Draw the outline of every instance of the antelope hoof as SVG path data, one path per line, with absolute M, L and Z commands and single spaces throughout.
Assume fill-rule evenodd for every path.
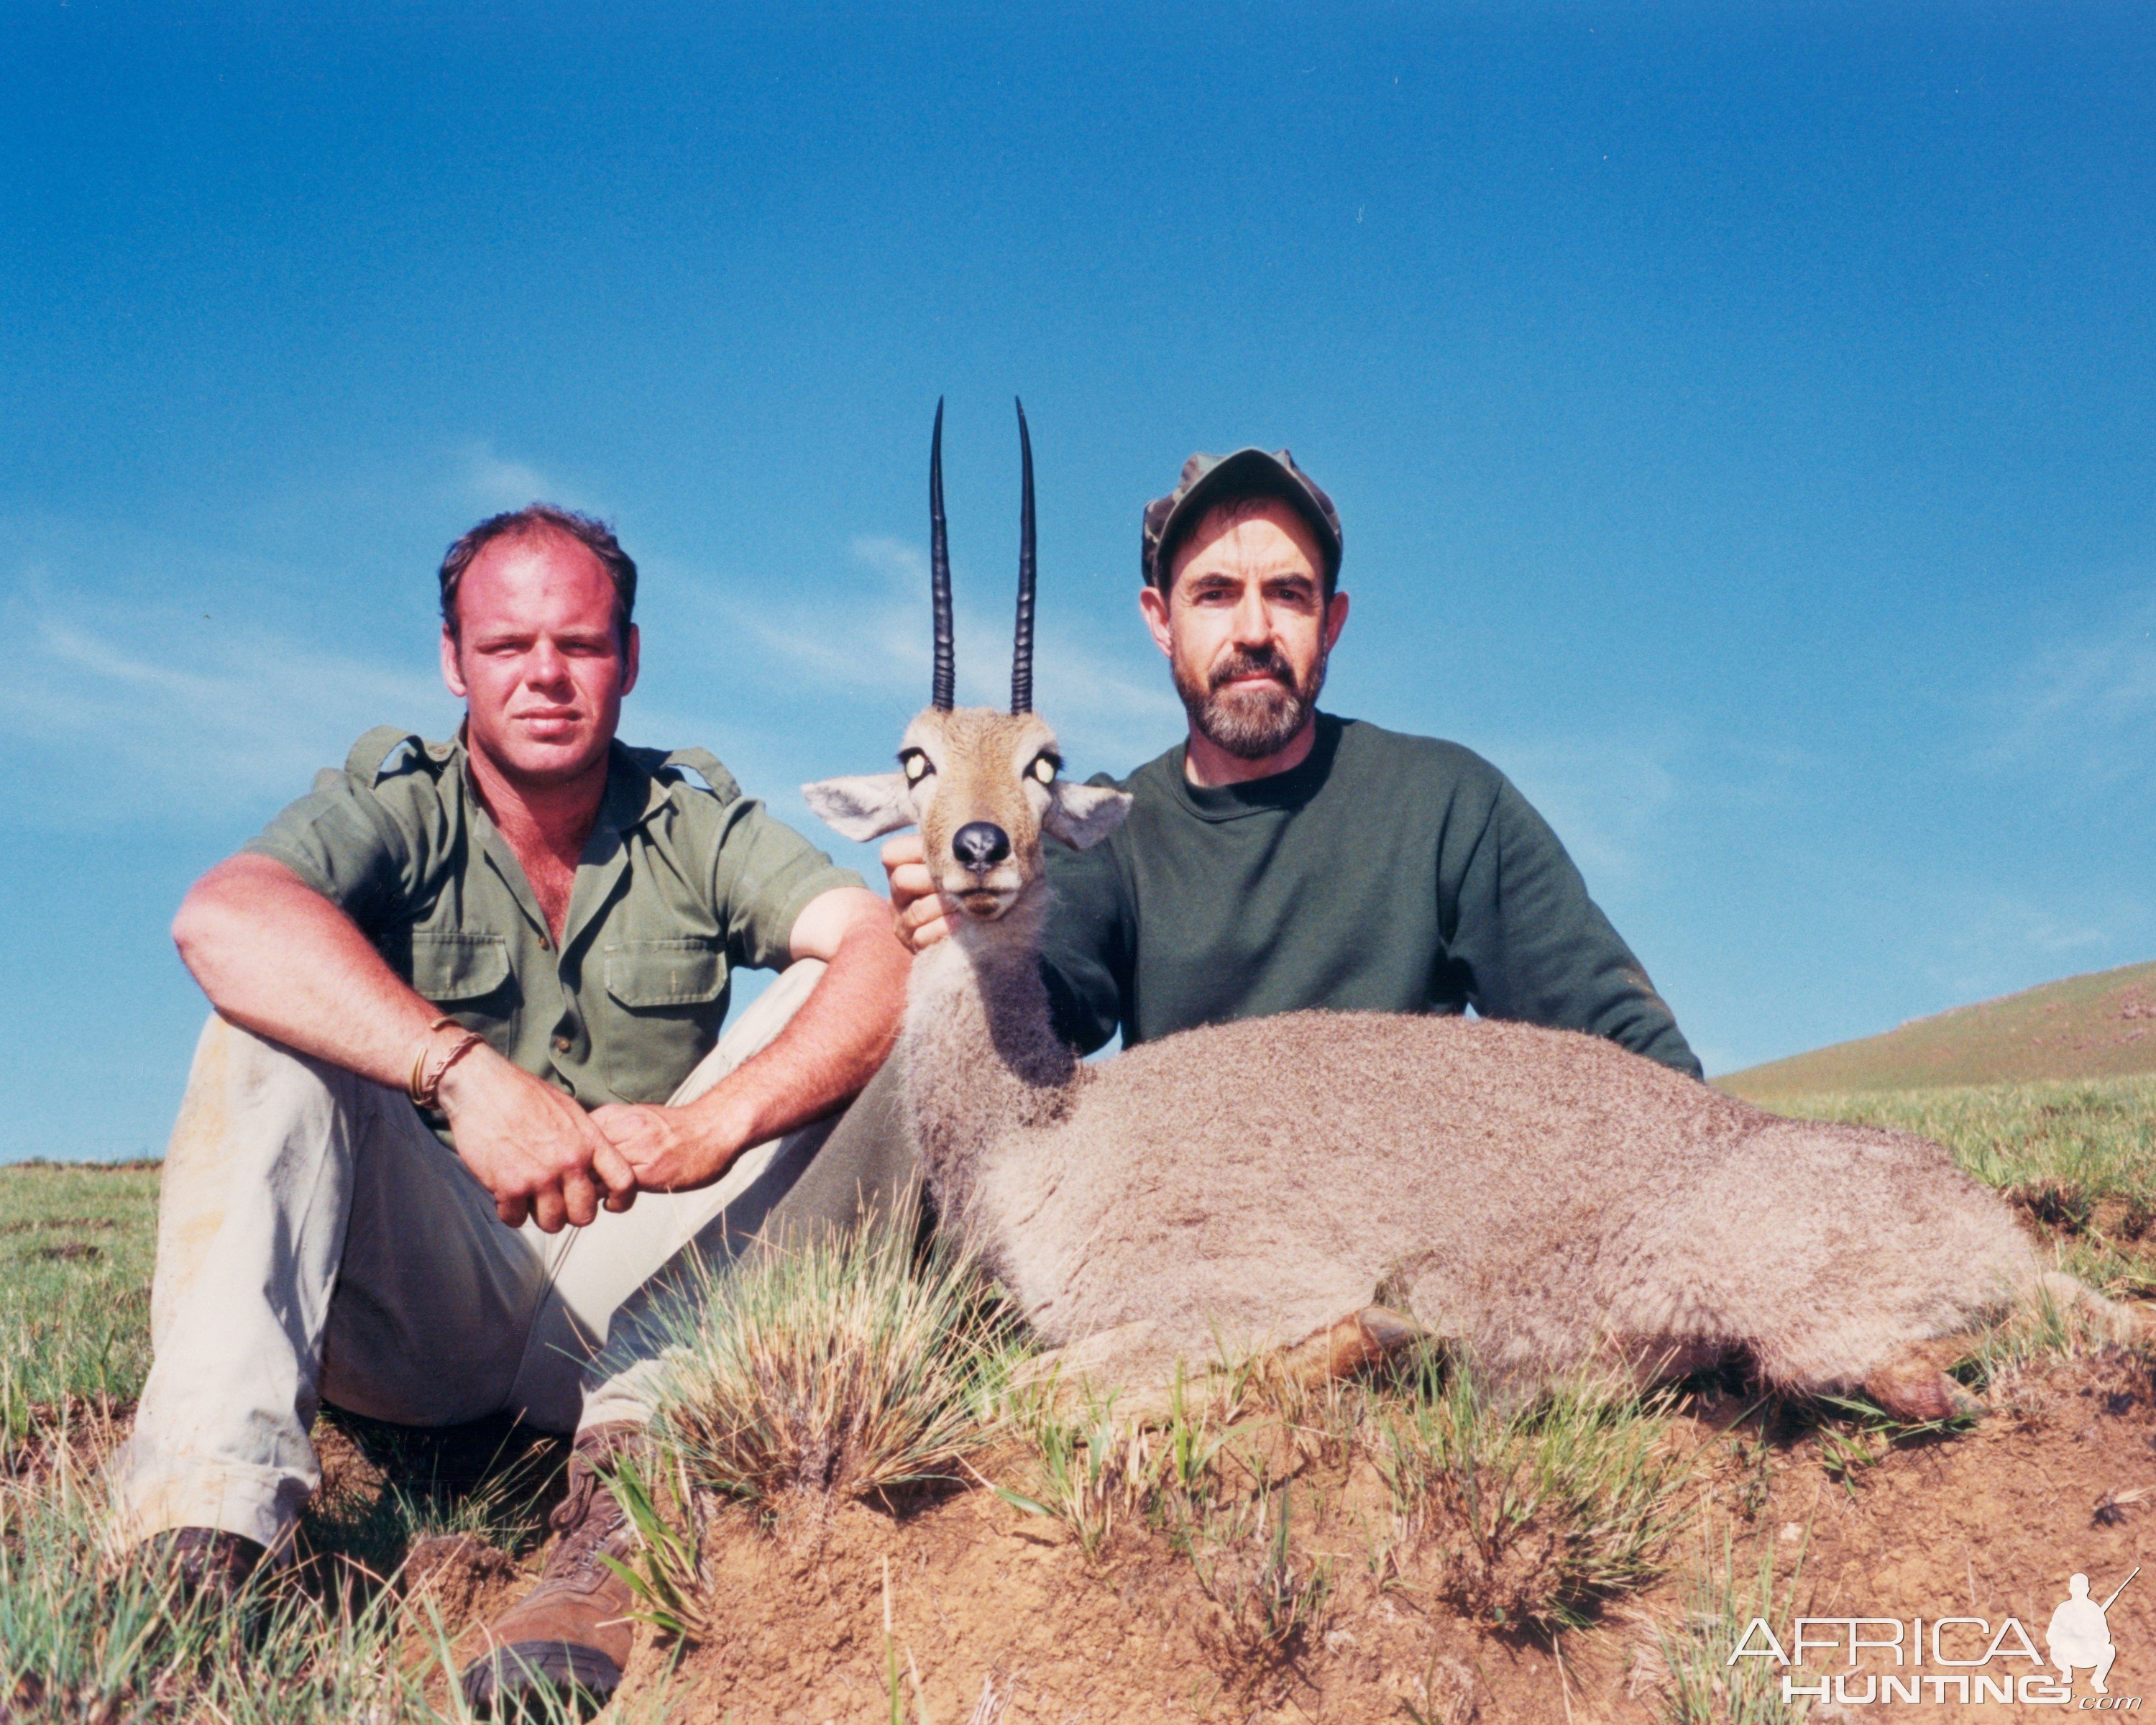
M 1348 1316 L 1287 1350 L 1283 1362 L 1289 1376 L 1312 1384 L 1344 1377 L 1395 1356 L 1420 1339 L 1424 1332 L 1410 1321 L 1386 1308 L 1373 1305 Z
M 1927 1351 L 1911 1350 L 1877 1368 L 1862 1383 L 1863 1392 L 1882 1409 L 1898 1420 L 1916 1425 L 1982 1417 L 1989 1410 L 1984 1402 L 1943 1371 Z

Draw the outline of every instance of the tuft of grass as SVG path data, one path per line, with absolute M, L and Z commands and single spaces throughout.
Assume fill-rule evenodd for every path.
M 1232 1492 L 1226 1476 L 1232 1473 L 1264 1491 L 1270 1477 L 1266 1460 L 1246 1440 L 1277 1430 L 1283 1419 L 1245 1417 L 1262 1391 L 1250 1371 L 1238 1368 L 1191 1384 L 1178 1371 L 1163 1416 L 1152 1422 L 1118 1415 L 1112 1395 L 1104 1398 L 1087 1386 L 1075 1412 L 1066 1414 L 1053 1379 L 1037 1384 L 1018 1401 L 1018 1424 L 1033 1454 L 1035 1476 L 1028 1494 L 997 1486 L 997 1494 L 1020 1508 L 1060 1520 L 1073 1533 L 1089 1561 L 1098 1558 L 1120 1520 L 1139 1516 L 1178 1542 L 1209 1512 L 1209 1506 Z
M 1954 1375 L 1979 1391 L 2008 1383 L 2022 1373 L 2060 1361 L 2089 1358 L 2114 1346 L 2099 1318 L 2082 1306 L 2059 1301 L 2047 1286 L 2030 1301 L 2021 1303 L 2004 1319 L 1979 1333 L 1969 1353 L 1953 1367 Z
M 296 1544 L 300 1560 L 325 1567 L 351 1566 L 378 1581 L 395 1574 L 415 1544 L 431 1538 L 468 1535 L 511 1554 L 536 1544 L 543 1532 L 542 1506 L 547 1490 L 564 1466 L 564 1447 L 557 1440 L 506 1422 L 441 1433 L 402 1428 L 331 1410 L 316 1430 L 318 1445 L 326 1427 L 341 1430 L 365 1459 L 362 1467 L 333 1470 L 300 1513 Z
M 1034 1458 L 1036 1477 L 1029 1493 L 998 1485 L 993 1488 L 1002 1499 L 1027 1512 L 1060 1521 L 1075 1538 L 1087 1562 L 1097 1560 L 1121 1518 L 1142 1512 L 1153 1484 L 1152 1452 L 1142 1425 L 1116 1418 L 1112 1398 L 1104 1400 L 1089 1394 L 1076 1419 L 1058 1417 L 1045 1395 L 1027 1403 L 1021 1420 Z
M 1584 1385 L 1555 1392 L 1522 1410 L 1507 1411 L 1490 1401 L 1470 1370 L 1431 1358 L 1419 1370 L 1419 1392 L 1379 1416 L 1378 1464 L 1391 1491 L 1401 1542 L 1438 1549 L 1440 1592 L 1465 1613 L 1500 1626 L 1549 1631 L 1583 1625 L 1609 1597 L 1644 1585 L 1661 1573 L 1661 1553 L 1689 1512 L 1690 1465 L 1671 1454 L 1669 1399 L 1638 1399 Z
M 694 1493 L 684 1488 L 673 1493 L 679 1512 L 690 1523 L 686 1532 L 677 1530 L 659 1508 L 652 1486 L 646 1483 L 633 1457 L 624 1457 L 608 1477 L 608 1484 L 636 1534 L 639 1546 L 634 1563 L 625 1564 L 602 1553 L 602 1560 L 629 1588 L 637 1603 L 629 1615 L 684 1645 L 710 1640 L 718 1626 L 710 1609 L 696 1534 Z
M 1899 1446 L 1965 1431 L 1974 1422 L 1974 1415 L 1955 1415 L 1935 1420 L 1910 1421 L 1897 1418 L 1861 1395 L 1820 1397 L 1804 1411 L 1818 1415 L 1813 1434 L 1822 1471 L 1853 1496 L 1864 1475 Z
M 1181 1539 L 1203 1591 L 1216 1609 L 1215 1631 L 1225 1651 L 1239 1659 L 1271 1667 L 1298 1658 L 1322 1618 L 1332 1585 L 1329 1563 L 1296 1553 L 1291 1538 L 1291 1501 L 1288 1490 L 1264 1490 L 1223 1512 L 1209 1506 L 1194 1525 L 1187 1525 Z
M 685 1464 L 690 1483 L 775 1513 L 792 1502 L 820 1502 L 957 1479 L 963 1461 L 999 1434 L 995 1402 L 1015 1351 L 1014 1315 L 971 1262 L 939 1246 L 916 1258 L 910 1231 L 874 1222 L 827 1240 L 760 1255 L 718 1274 L 698 1263 L 690 1297 L 662 1316 L 667 1353 L 659 1412 L 664 1438 Z
M 1794 1615 L 1803 1553 L 1786 1579 L 1776 1578 L 1774 1547 L 1770 1538 L 1762 1538 L 1750 1570 L 1740 1569 L 1730 1529 L 1725 1525 L 1718 1544 L 1703 1522 L 1701 1529 L 1701 1560 L 1680 1620 L 1659 1629 L 1654 1655 L 1666 1725 L 1794 1725 L 1810 1703 L 1787 1704 L 1779 1699 L 1779 1668 L 1763 1660 L 1730 1658 L 1753 1619 L 1764 1619 L 1770 1625 L 1785 1623 Z

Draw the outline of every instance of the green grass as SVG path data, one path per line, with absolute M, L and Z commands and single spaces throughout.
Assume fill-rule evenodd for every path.
M 2141 1225 L 2156 1221 L 2156 1076 L 1915 1090 L 1897 1092 L 1825 1092 L 1774 1098 L 1774 1111 L 1797 1117 L 1856 1122 L 1916 1133 L 1948 1145 L 1961 1165 L 1984 1183 L 2003 1190 L 2035 1190 L 2047 1183 L 2058 1189 L 2067 1212 L 2076 1203 L 2141 1204 Z
M 149 1288 L 155 1251 L 156 1168 L 137 1164 L 111 1168 L 44 1163 L 0 1168 L 0 1471 L 5 1471 L 10 1453 L 28 1435 L 35 1409 L 55 1409 L 77 1399 L 109 1407 L 132 1402 L 147 1372 Z
M 1407 1382 L 1409 1394 L 1378 1412 L 1378 1466 L 1389 1487 L 1403 1543 L 1430 1548 L 1437 1555 L 1440 1592 L 1468 1616 L 1502 1627 L 1556 1630 L 1584 1624 L 1607 1599 L 1645 1585 L 1661 1574 L 1666 1549 L 1689 1513 L 1691 1470 L 1667 1445 L 1671 1412 L 1667 1400 L 1614 1394 L 1588 1384 L 1557 1390 L 1523 1409 L 1508 1409 L 1487 1399 L 1471 1373 L 1431 1355 Z
M 1748 1563 L 1739 1558 L 1731 1530 L 1724 1524 L 1719 1537 L 1702 1522 L 1700 1564 L 1692 1573 L 1689 1594 L 1679 1620 L 1660 1628 L 1655 1653 L 1664 1680 L 1659 1684 L 1666 1725 L 1793 1725 L 1808 1713 L 1810 1702 L 1784 1703 L 1779 1697 L 1780 1669 L 1765 1660 L 1730 1657 L 1753 1619 L 1764 1619 L 1770 1625 L 1787 1624 L 1800 1608 L 1797 1594 L 1804 1555 L 1800 1548 L 1787 1575 L 1777 1575 L 1775 1545 L 1763 1538 Z
M 154 1560 L 100 1550 L 99 1445 L 54 1442 L 96 1435 L 107 1414 L 124 1416 L 146 1375 L 157 1169 L 30 1163 L 0 1168 L 0 1718 L 9 1725 L 217 1720 L 235 1725 L 463 1721 L 437 1629 L 386 1585 L 418 1539 L 467 1532 L 508 1548 L 531 1543 L 538 1532 L 541 1491 L 559 1461 L 552 1448 L 510 1431 L 479 1438 L 491 1449 L 476 1465 L 451 1456 L 440 1440 L 336 1417 L 367 1460 L 309 1506 L 302 1519 L 296 1569 L 257 1581 L 238 1608 L 181 1597 Z
M 1014 1313 L 971 1263 L 939 1248 L 916 1255 L 911 1230 L 870 1224 L 837 1239 L 759 1255 L 719 1278 L 701 1269 L 685 1297 L 658 1321 L 667 1345 L 660 1416 L 662 1435 L 693 1484 L 775 1514 L 788 1507 L 961 1481 L 965 1460 L 994 1440 L 1001 1424 L 994 1406 L 1019 1348 Z
M 1900 1092 L 1832 1092 L 1774 1097 L 1774 1111 L 1795 1117 L 1853 1122 L 1915 1133 L 1944 1144 L 1969 1173 L 2020 1205 L 2060 1242 L 2061 1266 L 2107 1295 L 2135 1296 L 2156 1294 L 2156 1078 L 2127 1078 L 1917 1090 Z

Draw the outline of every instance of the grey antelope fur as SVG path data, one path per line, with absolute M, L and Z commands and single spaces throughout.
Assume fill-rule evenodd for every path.
M 1898 1417 L 1928 1420 L 1975 1408 L 1942 1369 L 1952 1337 L 2037 1296 L 2083 1307 L 2122 1338 L 2133 1332 L 2127 1313 L 2043 1264 L 2009 1208 L 1928 1140 L 1884 1130 L 1780 1119 L 1596 1037 L 1509 1022 L 1307 1011 L 1188 1030 L 1087 1065 L 1054 1034 L 1037 957 L 1050 897 L 1041 865 L 1044 838 L 1084 849 L 1107 837 L 1127 812 L 1127 795 L 1062 779 L 1055 732 L 1030 708 L 1033 475 L 1024 432 L 1019 644 L 1011 712 L 954 706 L 938 406 L 931 471 L 936 696 L 905 731 L 896 772 L 804 787 L 814 811 L 855 840 L 916 824 L 956 932 L 916 961 L 901 1045 L 907 1102 L 938 1211 L 979 1253 L 1040 1335 L 1096 1381 L 1156 1393 L 1174 1368 L 1276 1344 L 1314 1373 L 1350 1370 L 1419 1335 L 1460 1345 L 1509 1397 L 1526 1397 L 1558 1377 L 1614 1366 L 1641 1383 L 1742 1356 L 1767 1385 L 1804 1395 L 1864 1391 Z

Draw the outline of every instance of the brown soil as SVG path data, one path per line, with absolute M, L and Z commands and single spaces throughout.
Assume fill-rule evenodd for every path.
M 45 1485 L 64 1465 L 79 1477 L 89 1477 L 131 1428 L 134 1404 L 74 1394 L 64 1403 L 36 1404 L 21 1430 L 11 1434 L 0 1430 L 0 1482 L 30 1490 Z
M 529 1579 L 511 1555 L 470 1533 L 424 1538 L 408 1553 L 402 1574 L 404 1596 L 430 1627 L 436 1615 L 443 1625 L 468 1627 L 482 1623 L 507 1605 Z
M 889 1720 L 888 1661 L 895 1651 L 906 1725 L 1114 1725 L 1122 1721 L 1528 1722 L 1656 1722 L 1667 1717 L 1656 1630 L 1686 1612 L 1703 1527 L 1732 1532 L 1740 1574 L 1768 1543 L 1808 1616 L 2018 1618 L 2036 1645 L 2071 1573 L 2087 1574 L 2099 1596 L 2148 1563 L 2111 1610 L 2112 1692 L 2156 1709 L 2156 1383 L 2145 1357 L 2114 1351 L 1994 1387 L 1992 1415 L 1962 1435 L 1877 1447 L 1878 1460 L 1834 1468 L 1830 1432 L 1710 1391 L 1694 1398 L 1674 1437 L 1700 1456 L 1701 1516 L 1675 1544 L 1667 1579 L 1553 1640 L 1474 1622 L 1443 1601 L 1430 1551 L 1403 1553 L 1380 1587 L 1370 1557 L 1390 1527 L 1384 1492 L 1367 1461 L 1313 1445 L 1292 1480 L 1297 1548 L 1329 1560 L 1333 1586 L 1314 1630 L 1282 1660 L 1254 1656 L 1163 1533 L 1126 1523 L 1091 1561 L 1061 1526 L 978 1488 L 891 1512 L 856 1504 L 767 1531 L 737 1510 L 714 1517 L 706 1543 L 717 1635 L 685 1651 L 641 1637 L 618 1718 L 666 1692 L 670 1719 L 738 1725 L 861 1725 Z M 463 1537 L 427 1543 L 407 1555 L 401 1585 L 461 1642 L 531 1583 L 539 1561 Z M 346 1430 L 326 1421 L 316 1431 L 330 1491 L 366 1495 L 387 1476 Z M 124 1433 L 127 1410 L 83 1407 L 65 1421 L 66 1445 L 85 1464 Z M 485 1466 L 501 1437 L 483 1430 L 429 1451 L 429 1471 Z M 1925 1703 L 1927 1716 L 1952 1721 L 2051 1717 L 2056 1707 Z M 61 1427 L 57 1417 L 13 1458 L 18 1480 L 51 1465 Z M 1026 1486 L 1026 1462 L 1014 1454 L 983 1462 L 989 1476 Z M 426 1612 L 414 1613 L 410 1653 L 424 1659 L 434 1635 Z M 1828 1707 L 1814 1720 L 1861 1720 L 1871 1710 Z M 884 1636 L 886 1564 L 892 1635 Z
M 1407 1554 L 1391 1586 L 1377 1585 L 1368 1553 L 1387 1522 L 1383 1496 L 1366 1462 L 1326 1467 L 1320 1460 L 1301 1478 L 1322 1510 L 1297 1507 L 1297 1543 L 1331 1558 L 1334 1585 L 1322 1618 L 1305 1644 L 1276 1664 L 1241 1651 L 1186 1560 L 1153 1530 L 1125 1527 L 1091 1563 L 1060 1526 L 976 1489 L 896 1516 L 856 1505 L 839 1509 L 819 1529 L 797 1522 L 767 1532 L 738 1511 L 719 1517 L 706 1541 L 718 1635 L 688 1652 L 640 1644 L 622 1712 L 667 1689 L 671 1717 L 762 1725 L 889 1720 L 889 1660 L 896 1652 L 905 1718 L 976 1725 L 1164 1721 L 1650 1721 L 1665 1717 L 1656 1628 L 1684 1612 L 1700 1522 L 1678 1541 L 1670 1578 L 1554 1641 L 1470 1622 L 1440 1601 L 1426 1555 Z M 2118 1354 L 2062 1366 L 1994 1392 L 1998 1411 L 1966 1435 L 1881 1449 L 1881 1460 L 1834 1473 L 1817 1430 L 1707 1394 L 1678 1425 L 1677 1442 L 1701 1448 L 1706 1526 L 1732 1529 L 1743 1574 L 1768 1541 L 1810 1615 L 2018 1617 L 2038 1645 L 2071 1572 L 2085 1572 L 2102 1595 L 2145 1558 L 2153 1567 L 2112 1608 L 2113 1695 L 2156 1695 L 2156 1402 L 2146 1361 Z M 2015 1707 L 1948 1704 L 1938 1717 L 2014 1718 Z M 1017 1457 L 988 1472 L 1022 1480 Z M 892 1635 L 884 1632 L 886 1565 Z

